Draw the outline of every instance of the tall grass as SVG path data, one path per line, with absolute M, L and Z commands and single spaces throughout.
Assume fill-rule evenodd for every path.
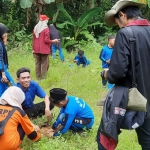
M 37 81 L 46 92 L 49 96 L 49 91 L 51 88 L 58 87 L 66 89 L 68 91 L 68 95 L 74 95 L 79 97 L 86 101 L 91 107 L 94 113 L 95 117 L 95 122 L 92 130 L 80 135 L 69 132 L 59 137 L 47 139 L 42 137 L 40 141 L 34 143 L 30 141 L 27 137 L 23 142 L 22 148 L 25 150 L 97 150 L 97 144 L 95 140 L 100 121 L 102 111 L 102 107 L 97 107 L 97 102 L 103 95 L 108 89 L 102 88 L 100 73 L 101 69 L 102 70 L 101 66 L 101 62 L 99 59 L 99 54 L 101 49 L 100 45 L 87 43 L 87 46 L 81 47 L 85 52 L 86 57 L 91 60 L 91 65 L 85 68 L 78 67 L 73 63 L 73 59 L 75 56 L 76 52 L 68 53 L 64 49 L 65 58 L 65 62 L 63 63 L 59 60 L 59 56 L 57 60 L 53 60 L 50 56 L 50 67 L 46 79 L 42 80 L 36 80 L 35 75 L 35 61 L 32 55 L 32 52 L 25 52 L 20 49 L 14 49 L 9 52 L 9 71 L 15 80 L 16 78 L 16 72 L 19 68 L 23 67 L 27 67 L 31 69 L 31 73 L 32 79 Z M 139 150 L 141 149 L 137 141 L 137 137 L 134 131 L 123 131 L 119 138 L 119 142 L 118 146 L 115 150 Z M 46 120 L 45 116 L 41 117 L 33 122 L 39 125 L 42 122 Z M 54 108 L 53 112 L 56 118 L 59 111 L 59 108 Z M 36 98 L 35 102 L 43 101 L 42 99 Z M 51 121 L 54 122 L 54 120 Z

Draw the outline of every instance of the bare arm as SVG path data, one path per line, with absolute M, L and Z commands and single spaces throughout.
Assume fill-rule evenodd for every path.
M 50 101 L 48 95 L 46 95 L 44 99 L 45 105 L 45 114 L 48 121 L 50 120 L 51 113 L 50 108 Z

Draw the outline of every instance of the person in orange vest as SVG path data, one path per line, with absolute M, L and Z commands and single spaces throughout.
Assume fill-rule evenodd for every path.
M 34 125 L 33 124 L 30 120 L 26 114 L 23 110 L 21 105 L 25 98 L 25 96 L 22 90 L 19 88 L 15 86 L 11 86 L 4 92 L 0 99 L 0 142 L 1 144 L 0 149 L 3 150 L 22 150 L 20 147 L 22 142 L 25 135 L 26 134 L 29 139 L 33 141 L 36 141 L 40 139 L 39 127 Z

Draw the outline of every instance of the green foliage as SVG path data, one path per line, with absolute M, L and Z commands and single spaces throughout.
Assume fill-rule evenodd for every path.
M 57 8 L 62 12 L 63 12 L 64 15 L 70 20 L 70 24 L 74 26 L 75 23 L 72 18 L 69 14 L 64 8 L 62 4 L 57 4 Z M 68 22 L 67 21 L 67 23 L 68 23 Z
M 26 8 L 30 8 L 32 6 L 33 2 L 33 0 L 20 0 L 20 4 L 21 8 L 25 9 Z M 45 3 L 50 4 L 50 3 L 56 1 L 54 0 L 44 0 Z
M 62 24 L 57 24 L 58 27 L 61 28 L 68 25 L 66 24 L 70 24 L 69 25 L 73 26 L 74 36 L 74 40 L 76 41 L 81 31 L 87 29 L 88 26 L 91 26 L 88 24 L 93 17 L 93 16 L 98 14 L 101 10 L 99 7 L 96 7 L 92 9 L 85 11 L 80 17 L 77 21 L 74 21 L 73 19 L 61 4 L 58 4 L 57 6 L 60 11 L 64 13 L 63 14 L 67 17 L 69 21 L 66 21 Z M 101 24 L 102 26 L 102 23 L 101 23 L 97 21 L 98 22 L 91 24 L 94 25 L 99 25 Z
M 50 4 L 51 2 L 55 2 L 55 0 L 44 0 L 45 3 Z
M 20 0 L 20 6 L 25 9 L 26 8 L 28 8 L 32 6 L 32 4 L 33 0 Z

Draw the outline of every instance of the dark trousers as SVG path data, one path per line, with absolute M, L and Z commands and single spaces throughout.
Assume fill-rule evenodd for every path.
M 107 80 L 103 79 L 102 80 L 103 87 L 104 86 L 108 85 L 107 84 Z
M 142 148 L 142 150 L 150 150 L 150 117 L 147 118 L 146 117 L 142 126 L 136 129 L 136 132 L 138 137 L 138 141 Z
M 34 54 L 36 67 L 36 76 L 38 79 L 45 78 L 46 78 L 46 74 L 48 70 L 49 66 L 49 55 L 47 54 Z
M 102 79 L 102 83 L 104 87 L 105 86 L 107 85 L 107 81 L 104 77 L 104 71 L 99 73 L 101 74 L 100 75 Z
M 33 118 L 42 117 L 44 114 L 45 116 L 45 103 L 44 102 L 40 102 L 40 103 L 35 104 L 30 108 L 28 108 L 24 109 L 25 113 L 27 114 L 29 118 Z M 54 107 L 54 105 L 52 104 L 50 104 L 50 109 L 51 111 Z
M 150 150 L 150 116 L 149 118 L 145 118 L 144 122 L 142 126 L 136 129 L 137 137 L 138 135 L 138 141 L 142 148 L 142 150 Z M 98 144 L 98 150 L 106 150 L 100 143 L 100 125 L 97 133 L 97 138 L 96 140 Z

